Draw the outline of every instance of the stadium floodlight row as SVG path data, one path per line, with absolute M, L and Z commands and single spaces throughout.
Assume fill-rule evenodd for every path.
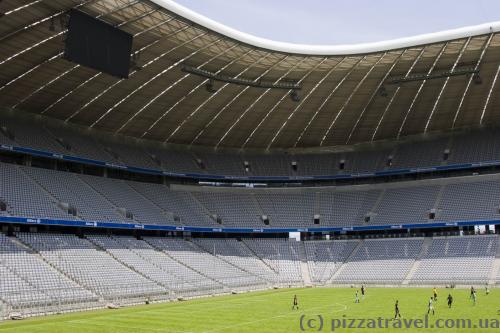
M 500 240 L 497 235 L 423 238 L 406 238 L 301 242 L 279 239 L 180 239 L 176 238 L 116 236 L 88 234 L 79 237 L 73 234 L 41 233 L 20 233 L 8 237 L 0 233 L 0 277 L 2 281 L 0 288 L 0 300 L 3 304 L 4 316 L 15 315 L 28 316 L 96 308 L 107 306 L 151 302 L 285 286 L 293 286 L 360 283 L 375 285 L 441 285 L 500 284 Z

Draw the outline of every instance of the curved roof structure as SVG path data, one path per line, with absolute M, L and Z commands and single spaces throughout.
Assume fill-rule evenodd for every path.
M 118 134 L 170 143 L 219 147 L 252 148 L 284 148 L 323 147 L 399 138 L 409 135 L 477 126 L 495 126 L 499 124 L 500 84 L 496 82 L 500 71 L 500 22 L 383 42 L 352 45 L 326 46 L 299 45 L 269 41 L 236 31 L 195 13 L 169 0 L 55 0 L 48 2 L 40 0 L 2 0 L 0 7 L 0 105 Z M 66 12 L 72 8 L 77 8 L 114 25 L 134 35 L 133 53 L 136 64 L 131 70 L 129 79 L 118 79 L 61 59 L 64 47 Z M 214 89 L 206 89 L 207 78 L 181 70 L 183 64 L 217 75 L 256 82 L 299 83 L 299 101 L 290 98 L 290 90 L 246 86 L 220 81 L 214 81 Z

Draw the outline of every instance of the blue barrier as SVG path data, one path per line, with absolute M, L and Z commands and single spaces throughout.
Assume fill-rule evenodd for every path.
M 465 226 L 488 225 L 495 225 L 500 224 L 500 220 L 457 221 L 455 222 L 444 222 L 413 224 L 387 225 L 356 226 L 348 227 L 322 227 L 300 228 L 225 228 L 185 226 L 153 225 L 124 223 L 116 223 L 92 221 L 50 219 L 40 218 L 12 217 L 0 216 L 0 224 L 12 224 L 57 226 L 113 229 L 136 230 L 169 231 L 182 231 L 193 232 L 216 233 L 278 233 L 301 232 L 333 232 L 366 231 L 399 230 L 410 229 L 456 227 Z
M 247 182 L 251 181 L 290 182 L 299 181 L 324 180 L 346 180 L 373 177 L 380 177 L 402 175 L 408 175 L 441 171 L 465 170 L 467 169 L 496 166 L 500 166 L 500 161 L 489 161 L 470 163 L 455 164 L 443 166 L 435 166 L 405 169 L 399 169 L 351 174 L 308 176 L 232 176 L 190 173 L 181 173 L 130 166 L 67 155 L 43 151 L 30 148 L 12 146 L 1 144 L 0 150 L 8 151 L 66 161 L 115 169 L 124 170 L 131 172 L 153 175 L 173 177 L 197 180 L 215 180 L 238 181 Z

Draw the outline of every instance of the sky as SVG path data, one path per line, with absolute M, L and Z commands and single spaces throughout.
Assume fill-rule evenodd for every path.
M 381 41 L 391 39 L 410 36 L 500 20 L 500 0 L 334 0 L 174 0 L 180 4 L 192 10 L 230 27 L 256 36 L 282 42 L 331 45 Z

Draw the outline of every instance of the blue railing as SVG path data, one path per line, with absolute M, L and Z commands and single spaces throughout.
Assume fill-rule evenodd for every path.
M 167 231 L 181 231 L 192 232 L 215 233 L 249 233 L 253 234 L 266 233 L 313 232 L 311 233 L 330 232 L 345 232 L 368 231 L 397 230 L 413 229 L 454 227 L 484 225 L 496 225 L 500 224 L 500 220 L 487 220 L 467 221 L 443 222 L 412 224 L 386 225 L 353 226 L 349 227 L 321 227 L 299 228 L 238 228 L 186 226 L 154 225 L 131 223 L 117 223 L 93 221 L 53 219 L 38 218 L 16 217 L 0 216 L 0 224 L 11 224 L 57 226 L 113 229 L 136 230 Z
M 217 181 L 232 181 L 249 182 L 253 181 L 264 182 L 280 182 L 309 181 L 320 180 L 324 181 L 331 180 L 346 180 L 373 177 L 383 177 L 390 176 L 419 174 L 440 171 L 465 170 L 475 168 L 479 168 L 495 166 L 500 166 L 500 160 L 471 163 L 453 164 L 442 166 L 410 168 L 395 169 L 382 171 L 366 172 L 347 174 L 332 175 L 290 176 L 235 176 L 194 173 L 171 172 L 157 169 L 150 169 L 107 162 L 85 158 L 22 147 L 12 146 L 2 144 L 0 147 L 1 150 L 65 161 L 97 166 L 107 168 L 123 170 L 135 173 L 164 176 L 196 180 Z

